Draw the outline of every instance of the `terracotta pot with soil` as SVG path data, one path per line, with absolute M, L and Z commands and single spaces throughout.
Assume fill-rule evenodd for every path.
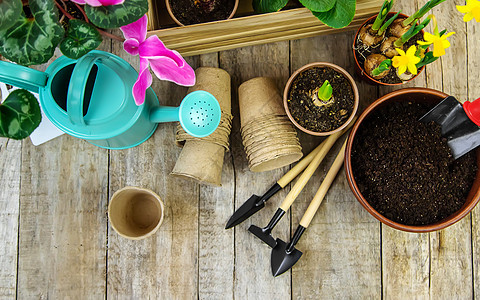
M 398 16 L 392 24 L 379 36 L 369 31 L 378 15 L 373 16 L 365 21 L 358 30 L 355 36 L 353 44 L 353 52 L 355 63 L 355 70 L 360 77 L 370 84 L 379 85 L 385 85 L 390 86 L 401 85 L 410 81 L 417 77 L 423 71 L 424 66 L 419 68 L 415 76 L 407 72 L 399 76 L 396 69 L 391 66 L 388 71 L 382 72 L 375 76 L 371 72 L 378 67 L 384 60 L 392 58 L 399 53 L 396 52 L 394 42 L 411 27 L 407 26 L 403 27 L 399 24 L 409 16 L 402 14 L 398 14 Z M 422 30 L 413 37 L 401 47 L 405 52 L 411 45 L 417 45 L 417 40 L 422 40 L 424 31 Z M 397 14 L 392 12 L 387 14 L 386 20 Z
M 352 121 L 358 108 L 359 98 L 358 89 L 351 75 L 342 68 L 334 64 L 323 62 L 315 62 L 304 66 L 293 73 L 287 82 L 284 92 L 283 98 L 285 110 L 292 123 L 301 130 L 309 134 L 319 136 L 326 136 L 343 129 Z M 331 96 L 328 100 L 320 95 L 327 80 L 331 87 Z
M 172 18 L 178 25 L 182 26 L 203 23 L 229 19 L 233 17 L 237 9 L 239 0 L 165 0 L 168 12 Z
M 409 88 L 395 91 L 380 98 L 366 109 L 353 127 L 347 143 L 345 162 L 345 167 L 349 184 L 356 198 L 367 211 L 384 224 L 400 230 L 412 232 L 427 232 L 442 229 L 455 223 L 468 214 L 475 206 L 480 198 L 480 150 L 474 150 L 454 161 L 445 139 L 441 137 L 440 126 L 434 123 L 425 124 L 417 120 L 447 96 L 441 92 L 424 88 Z

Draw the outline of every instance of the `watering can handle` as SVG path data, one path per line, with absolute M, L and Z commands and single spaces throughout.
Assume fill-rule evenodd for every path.
M 85 125 L 83 114 L 83 106 L 85 95 L 85 91 L 88 79 L 92 68 L 95 63 L 100 57 L 96 55 L 87 54 L 78 60 L 73 70 L 68 88 L 67 99 L 67 113 L 72 123 L 78 125 Z
M 37 93 L 39 92 L 39 89 L 45 87 L 48 77 L 47 73 L 35 70 L 27 67 L 4 61 L 0 61 L 0 82 L 2 82 Z

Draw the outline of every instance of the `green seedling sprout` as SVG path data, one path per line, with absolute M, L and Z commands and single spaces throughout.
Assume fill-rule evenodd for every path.
M 411 28 L 404 34 L 398 39 L 394 42 L 394 46 L 398 48 L 402 47 L 405 43 L 409 41 L 412 37 L 419 33 L 430 21 L 432 17 L 433 16 L 428 16 L 424 21 L 419 24 L 412 24 Z
M 325 81 L 322 86 L 318 89 L 317 95 L 320 100 L 325 103 L 328 102 L 331 98 L 333 93 L 333 89 L 331 85 L 328 80 L 325 80 Z
M 385 60 L 379 64 L 379 66 L 372 71 L 372 75 L 376 77 L 377 76 L 378 76 L 382 73 L 389 70 L 392 64 L 392 63 L 391 59 L 387 59 Z
M 399 15 L 402 12 L 400 11 L 392 17 L 383 24 L 380 28 L 377 33 L 377 35 L 382 35 L 385 31 L 393 22 Z M 373 29 L 373 26 L 372 27 Z
M 413 14 L 402 22 L 402 26 L 407 26 L 414 23 L 421 18 L 429 11 L 434 7 L 441 3 L 445 1 L 446 0 L 429 0 L 423 7 L 418 10 Z
M 385 0 L 381 7 L 380 11 L 375 20 L 370 30 L 374 33 L 378 31 L 381 28 L 384 21 L 393 6 L 394 0 Z

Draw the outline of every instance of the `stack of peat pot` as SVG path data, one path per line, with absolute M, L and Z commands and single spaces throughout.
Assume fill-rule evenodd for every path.
M 250 170 L 254 172 L 259 172 L 268 171 L 288 165 L 299 160 L 302 156 L 302 149 L 299 142 L 296 131 L 287 117 L 282 104 L 282 98 L 272 79 L 264 77 L 258 77 L 247 81 L 240 85 L 239 90 L 239 101 L 241 124 L 241 130 L 242 140 L 245 150 Z
M 221 186 L 221 177 L 224 160 L 224 153 L 229 150 L 229 137 L 231 130 L 232 115 L 231 114 L 231 92 L 230 75 L 225 71 L 218 68 L 202 67 L 195 70 L 196 80 L 196 85 L 188 89 L 188 93 L 198 90 L 203 90 L 212 94 L 219 102 L 222 113 L 221 120 L 219 125 L 215 132 L 208 136 L 203 138 L 192 137 L 184 131 L 180 125 L 177 127 L 176 138 L 176 144 L 183 147 L 182 151 L 171 174 L 177 177 L 192 179 L 200 183 L 217 186 Z

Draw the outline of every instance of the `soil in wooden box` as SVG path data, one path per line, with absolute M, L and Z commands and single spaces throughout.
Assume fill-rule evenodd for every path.
M 388 28 L 385 33 L 385 37 L 381 41 L 381 42 L 375 45 L 367 47 L 360 42 L 359 37 L 355 42 L 355 47 L 354 49 L 357 60 L 359 64 L 365 73 L 364 64 L 366 59 L 369 55 L 374 54 L 383 54 L 381 48 L 382 43 L 389 38 L 393 37 Z M 386 76 L 382 78 L 376 80 L 383 83 L 392 84 L 402 83 L 404 81 L 397 76 L 396 68 L 392 66 Z M 404 44 L 402 49 L 406 52 L 412 45 L 418 46 L 417 40 L 418 41 L 423 39 L 423 34 L 424 33 L 420 32 Z M 373 19 L 365 25 L 371 25 L 375 19 Z M 368 76 L 372 77 L 369 73 Z M 420 69 L 417 71 L 420 72 Z
M 233 11 L 235 3 L 235 0 L 169 0 L 172 11 L 176 18 L 184 25 L 188 25 L 208 22 L 227 19 Z
M 307 129 L 316 132 L 326 132 L 334 130 L 346 122 L 352 113 L 354 105 L 354 93 L 349 81 L 343 74 L 331 68 L 319 67 L 314 67 L 301 72 L 293 81 L 288 96 L 288 107 L 291 114 L 298 124 Z M 329 81 L 333 89 L 333 100 L 324 105 L 319 105 L 319 100 L 314 96 L 325 81 Z
M 396 222 L 407 225 L 429 225 L 441 220 L 454 213 L 462 207 L 471 188 L 477 171 L 475 151 L 473 151 L 454 161 L 446 141 L 440 134 L 440 128 L 436 123 L 424 124 L 417 120 L 431 108 L 425 105 L 408 102 L 400 102 L 377 110 L 360 127 L 353 144 L 352 155 L 352 169 L 357 184 L 362 194 L 372 207 L 384 216 Z

